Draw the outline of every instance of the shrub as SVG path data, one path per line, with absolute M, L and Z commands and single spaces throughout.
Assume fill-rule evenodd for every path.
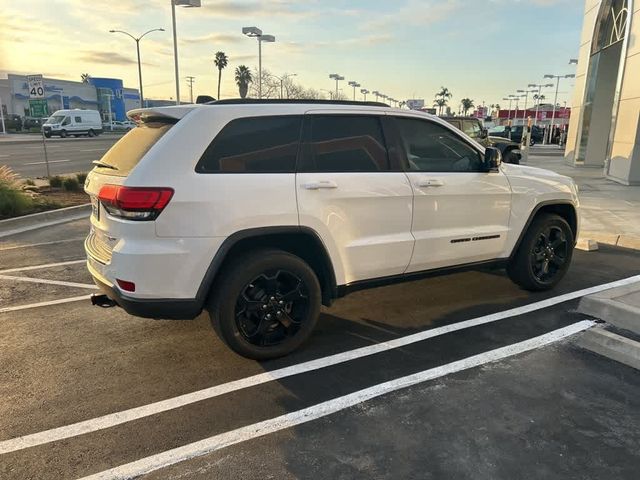
M 31 186 L 35 186 L 35 182 L 31 179 L 26 179 L 25 182 L 25 184 Z
M 59 176 L 54 176 L 49 178 L 49 183 L 52 188 L 61 188 L 62 186 L 63 181 L 61 177 Z
M 0 167 L 0 216 L 5 217 L 9 217 L 23 214 L 28 212 L 32 207 L 33 202 L 31 198 L 22 192 L 18 183 L 18 177 L 7 165 Z
M 62 185 L 64 190 L 67 191 L 79 191 L 79 183 L 77 178 L 72 177 L 68 177 L 63 180 Z
M 80 185 L 84 185 L 87 175 L 87 173 L 78 173 L 76 176 L 77 180 Z

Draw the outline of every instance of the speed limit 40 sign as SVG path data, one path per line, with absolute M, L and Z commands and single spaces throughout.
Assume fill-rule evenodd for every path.
M 43 77 L 40 73 L 39 75 L 28 75 L 27 78 L 29 94 L 29 98 L 33 99 L 44 98 L 45 94 L 43 82 Z

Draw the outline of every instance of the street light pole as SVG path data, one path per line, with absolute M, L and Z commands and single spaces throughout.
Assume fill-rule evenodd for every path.
M 551 125 L 549 130 L 547 143 L 551 143 L 552 137 L 553 128 L 554 128 L 556 108 L 558 94 L 559 88 L 559 83 L 561 78 L 575 78 L 575 74 L 558 75 L 554 75 L 548 74 L 543 76 L 545 78 L 556 79 L 556 87 L 554 101 L 553 105 Z
M 537 88 L 538 94 L 537 93 L 538 97 L 536 104 L 536 114 L 534 122 L 534 126 L 537 125 L 539 110 L 541 93 L 543 88 L 553 87 L 553 84 L 528 84 L 528 88 Z
M 193 84 L 195 80 L 195 77 L 193 76 L 187 76 L 186 78 L 189 85 L 190 93 L 190 103 L 193 104 Z
M 348 84 L 349 85 L 353 87 L 353 101 L 355 101 L 356 93 L 356 88 L 360 87 L 361 85 L 355 81 L 349 81 Z
M 128 36 L 134 40 L 136 44 L 137 58 L 138 70 L 139 82 L 139 86 L 140 108 L 144 107 L 143 85 L 142 80 L 141 61 L 140 50 L 140 46 L 139 44 L 141 39 L 148 34 L 155 31 L 164 31 L 164 28 L 157 28 L 149 30 L 140 36 L 136 37 L 125 31 L 119 30 L 110 30 L 109 33 L 121 33 Z M 174 20 L 175 22 L 175 15 Z M 174 32 L 175 34 L 175 27 Z M 173 1 L 172 4 L 173 7 Z
M 175 77 L 176 97 L 176 105 L 180 105 L 180 85 L 179 74 L 178 53 L 177 40 L 176 21 L 175 6 L 192 7 L 201 7 L 201 0 L 171 0 L 171 6 L 172 22 L 173 38 L 174 62 Z
M 280 81 L 280 99 L 283 99 L 283 83 L 286 78 L 294 76 L 297 76 L 296 72 L 292 74 L 285 74 L 281 77 L 274 75 L 273 76 Z M 287 97 L 288 99 L 288 95 L 287 93 Z
M 363 94 L 363 98 L 366 103 L 366 97 L 369 92 L 370 94 L 369 90 L 363 88 L 359 91 Z
M 242 33 L 248 37 L 257 38 L 259 47 L 258 86 L 258 97 L 262 99 L 262 61 L 261 46 L 262 42 L 275 42 L 275 37 L 272 35 L 263 34 L 262 30 L 257 27 L 253 26 L 253 27 L 242 27 Z
M 371 93 L 376 96 L 376 102 L 380 101 L 379 100 L 379 98 L 380 94 L 379 91 L 372 91 Z
M 339 86 L 338 87 L 339 83 L 340 80 L 344 80 L 344 76 L 340 76 L 339 74 L 330 74 L 329 77 L 331 79 L 335 79 L 336 85 L 335 97 L 337 100 L 338 96 Z

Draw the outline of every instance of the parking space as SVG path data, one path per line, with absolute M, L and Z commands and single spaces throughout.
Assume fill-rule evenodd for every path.
M 603 247 L 599 252 L 578 252 L 567 278 L 552 292 L 532 294 L 516 288 L 501 272 L 468 272 L 355 293 L 325 310 L 309 343 L 287 358 L 266 362 L 249 361 L 230 352 L 214 334 L 206 313 L 191 321 L 170 321 L 133 318 L 117 308 L 105 309 L 90 306 L 91 281 L 83 263 L 82 239 L 89 222 L 79 221 L 0 240 L 0 428 L 0 478 L 77 478 L 106 471 L 102 478 L 129 478 L 155 469 L 148 478 L 531 478 L 597 478 L 609 470 L 617 478 L 633 478 L 633 466 L 640 468 L 637 413 L 640 383 L 637 372 L 578 349 L 570 344 L 573 336 L 593 324 L 573 311 L 581 295 L 638 274 L 640 258 L 634 251 Z M 627 457 L 623 467 L 617 463 L 621 455 Z M 525 467 L 531 475 L 517 475 Z M 118 472 L 109 469 L 130 464 Z

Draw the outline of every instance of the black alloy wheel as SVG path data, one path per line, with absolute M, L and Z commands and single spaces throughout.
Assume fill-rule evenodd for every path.
M 549 226 L 539 233 L 538 237 L 530 256 L 531 260 L 531 267 L 534 275 L 539 282 L 544 283 L 548 283 L 553 282 L 554 278 L 563 268 L 567 260 L 567 256 L 569 248 L 566 236 L 560 227 L 556 226 Z
M 284 356 L 299 347 L 311 334 L 319 316 L 322 294 L 319 281 L 314 271 L 302 258 L 285 251 L 269 248 L 261 248 L 249 253 L 244 253 L 230 260 L 217 275 L 208 304 L 208 309 L 214 329 L 231 349 L 248 358 L 263 360 Z
M 280 344 L 298 333 L 309 308 L 309 297 L 302 279 L 292 272 L 285 270 L 271 270 L 260 275 L 244 286 L 237 299 L 235 311 L 236 325 L 240 333 L 248 343 L 259 346 L 271 346 Z

